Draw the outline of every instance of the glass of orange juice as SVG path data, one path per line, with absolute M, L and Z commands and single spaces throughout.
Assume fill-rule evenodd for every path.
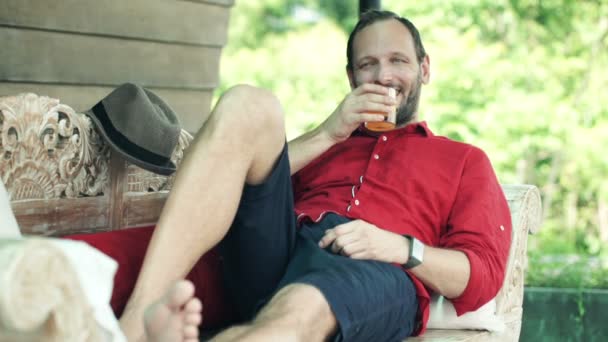
M 396 106 L 392 106 L 391 110 L 387 113 L 378 113 L 385 116 L 384 121 L 374 122 L 365 122 L 365 128 L 371 131 L 375 131 L 380 132 L 392 130 L 396 127 Z M 389 96 L 394 99 L 396 99 L 396 92 L 394 88 L 388 88 L 389 92 Z

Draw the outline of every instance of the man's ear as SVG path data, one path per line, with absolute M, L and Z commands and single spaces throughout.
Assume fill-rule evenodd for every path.
M 356 82 L 354 78 L 354 74 L 352 70 L 347 65 L 346 70 L 346 72 L 348 77 L 350 86 L 351 86 L 351 90 L 354 90 L 356 87 Z
M 430 58 L 428 54 L 423 58 L 423 60 L 421 64 L 420 63 L 420 68 L 422 79 L 422 83 L 427 85 L 430 81 Z

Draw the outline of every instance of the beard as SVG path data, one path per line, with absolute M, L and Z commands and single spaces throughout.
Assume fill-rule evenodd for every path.
M 396 126 L 402 126 L 412 121 L 417 113 L 419 104 L 422 82 L 421 74 L 419 73 L 417 77 L 416 82 L 405 100 L 401 104 L 397 109 L 396 114 Z

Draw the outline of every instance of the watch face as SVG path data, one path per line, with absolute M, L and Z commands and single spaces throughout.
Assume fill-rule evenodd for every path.
M 418 260 L 420 264 L 423 260 L 424 248 L 424 244 L 416 238 L 412 238 L 412 249 L 410 258 L 414 258 Z
M 410 241 L 410 246 L 408 259 L 407 263 L 402 266 L 407 269 L 417 266 L 421 264 L 423 260 L 424 250 L 424 244 L 419 240 L 411 236 L 406 236 Z

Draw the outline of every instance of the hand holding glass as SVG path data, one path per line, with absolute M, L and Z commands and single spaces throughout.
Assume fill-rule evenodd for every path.
M 365 128 L 371 131 L 377 131 L 379 132 L 393 130 L 396 126 L 396 105 L 392 105 L 388 113 L 378 113 L 385 116 L 384 121 L 376 122 L 365 122 Z M 394 88 L 388 88 L 389 95 L 392 99 L 396 99 L 396 92 Z

